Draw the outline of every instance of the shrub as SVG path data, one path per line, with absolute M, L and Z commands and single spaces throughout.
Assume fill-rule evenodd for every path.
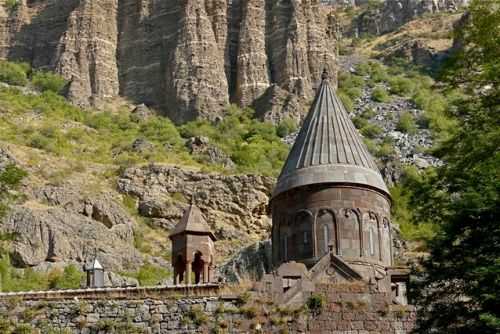
M 297 122 L 290 118 L 284 118 L 280 123 L 277 128 L 276 131 L 278 136 L 282 138 L 283 138 L 297 131 L 298 127 L 297 126 Z
M 66 84 L 66 80 L 59 75 L 50 72 L 42 71 L 36 71 L 32 78 L 32 82 L 35 87 L 42 92 L 50 91 L 54 93 L 60 93 Z
M 239 295 L 237 301 L 236 300 L 236 305 L 240 307 L 248 303 L 251 297 L 251 293 L 247 291 Z
M 325 301 L 323 296 L 315 294 L 314 294 L 308 299 L 306 304 L 309 310 L 312 314 L 317 315 L 321 313 L 325 305 Z
M 383 129 L 377 125 L 375 124 L 368 124 L 361 128 L 360 132 L 361 132 L 363 136 L 373 139 L 379 136 L 383 133 Z
M 64 270 L 61 274 L 56 272 L 51 278 L 49 275 L 49 284 L 50 288 L 65 289 L 70 289 L 79 288 L 82 280 L 84 276 L 84 273 L 78 269 L 75 265 L 71 264 L 64 268 Z
M 186 315 L 191 322 L 197 326 L 200 326 L 204 324 L 208 321 L 208 317 L 207 316 L 203 311 L 201 307 L 202 306 L 192 306 Z
M 377 102 L 380 102 L 385 103 L 390 101 L 391 99 L 387 92 L 383 87 L 379 86 L 378 86 L 372 90 L 372 99 Z
M 16 63 L 5 61 L 0 61 L 0 81 L 4 82 L 11 85 L 24 86 L 28 83 L 27 74 L 27 66 L 23 64 Z
M 389 80 L 389 84 L 391 93 L 392 93 L 403 96 L 411 96 L 413 95 L 416 88 L 416 86 L 413 80 L 401 76 L 397 76 Z
M 352 119 L 353 123 L 354 124 L 356 128 L 361 129 L 367 126 L 368 124 L 368 120 L 365 118 L 361 116 L 357 116 Z
M 20 2 L 19 0 L 6 0 L 5 4 L 6 8 L 10 10 L 14 10 L 19 6 Z
M 367 119 L 374 118 L 372 117 L 376 116 L 376 112 L 373 109 L 369 108 L 367 108 L 363 111 L 362 116 L 363 118 Z
M 351 100 L 355 100 L 362 96 L 362 91 L 360 88 L 356 87 L 351 87 L 349 88 L 343 88 L 343 92 L 350 97 Z
M 378 150 L 377 150 L 375 155 L 379 158 L 383 158 L 391 156 L 394 152 L 394 148 L 392 144 L 388 143 L 383 143 L 383 144 L 379 146 Z
M 348 112 L 352 112 L 354 108 L 354 103 L 352 100 L 343 90 L 339 89 L 337 92 L 339 98 Z
M 241 313 L 248 319 L 253 319 L 257 317 L 258 312 L 257 308 L 253 306 L 248 306 L 250 307 L 245 307 L 240 310 Z
M 415 120 L 411 113 L 407 112 L 400 113 L 400 117 L 398 122 L 396 126 L 396 129 L 402 132 L 413 134 L 416 132 L 417 128 Z
M 19 168 L 13 164 L 10 164 L 5 168 L 3 172 L 0 173 L 0 190 L 2 185 L 9 188 L 14 188 L 18 187 L 21 182 L 23 178 L 27 176 L 27 172 Z

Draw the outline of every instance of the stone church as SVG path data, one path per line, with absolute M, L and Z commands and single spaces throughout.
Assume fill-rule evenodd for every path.
M 330 85 L 328 75 L 324 73 L 318 92 L 280 175 L 270 202 L 273 220 L 272 235 L 272 256 L 275 272 L 265 277 L 264 282 L 276 292 L 277 298 L 293 298 L 282 294 L 296 285 L 302 285 L 301 292 L 313 289 L 315 282 L 334 282 L 357 281 L 365 282 L 375 291 L 392 294 L 395 303 L 406 304 L 406 286 L 408 279 L 408 269 L 393 266 L 391 219 L 390 215 L 391 197 L 377 166 L 342 103 Z

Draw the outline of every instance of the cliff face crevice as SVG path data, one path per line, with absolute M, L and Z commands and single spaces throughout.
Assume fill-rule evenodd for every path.
M 46 0 L 32 1 L 22 0 L 14 10 L 3 5 L 0 11 L 0 57 L 29 62 L 33 67 L 54 70 L 70 81 L 68 97 L 78 105 L 100 105 L 104 100 L 118 96 L 159 108 L 176 122 L 180 123 L 200 117 L 212 119 L 219 115 L 230 101 L 245 106 L 255 105 L 255 101 L 273 95 L 268 91 L 278 88 L 301 99 L 309 99 L 324 67 L 335 70 L 336 41 L 332 32 L 332 17 L 318 0 L 183 0 L 100 0 Z M 283 110 L 282 106 L 274 105 L 283 99 L 275 99 L 256 105 L 269 108 L 258 112 L 265 116 L 270 111 Z

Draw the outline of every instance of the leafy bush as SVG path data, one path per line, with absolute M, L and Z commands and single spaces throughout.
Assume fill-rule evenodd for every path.
M 383 129 L 377 125 L 375 124 L 368 124 L 361 128 L 361 132 L 363 136 L 370 138 L 375 138 L 379 136 L 383 133 Z
M 200 326 L 204 324 L 208 321 L 208 317 L 202 309 L 201 306 L 195 305 L 190 308 L 186 315 L 191 322 L 197 326 Z
M 379 146 L 377 152 L 376 150 L 375 156 L 379 158 L 383 158 L 391 156 L 394 152 L 394 147 L 392 144 L 388 143 L 384 143 Z
M 340 100 L 348 112 L 352 112 L 354 109 L 354 103 L 347 93 L 346 94 L 343 90 L 339 89 L 337 92 L 337 94 Z
M 307 301 L 306 305 L 311 313 L 317 315 L 321 313 L 325 305 L 325 299 L 322 295 L 314 294 L 307 300 Z
M 43 92 L 48 91 L 55 93 L 60 93 L 66 84 L 66 80 L 59 75 L 49 72 L 42 71 L 38 71 L 33 74 L 32 80 L 32 84 L 39 90 Z
M 365 118 L 361 116 L 357 116 L 352 119 L 353 123 L 354 124 L 356 128 L 361 129 L 367 126 L 368 126 L 368 120 Z
M 390 92 L 401 96 L 411 96 L 413 95 L 416 88 L 414 81 L 408 78 L 402 77 L 404 76 L 398 76 L 389 80 Z
M 19 6 L 20 2 L 20 0 L 6 0 L 5 3 L 6 8 L 10 10 L 14 10 Z
M 415 120 L 411 113 L 407 112 L 400 113 L 400 117 L 398 122 L 396 126 L 396 129 L 403 132 L 411 134 L 413 134 L 416 132 L 417 128 Z
M 14 188 L 18 187 L 21 182 L 23 178 L 27 176 L 27 172 L 19 168 L 13 164 L 10 164 L 5 168 L 3 172 L 0 173 L 0 190 L 2 186 L 10 188 Z
M 276 130 L 279 137 L 283 138 L 293 133 L 298 130 L 297 123 L 297 122 L 290 118 L 286 118 L 281 121 Z
M 388 103 L 391 99 L 387 92 L 383 87 L 379 86 L 378 86 L 374 88 L 372 92 L 372 99 L 377 102 Z
M 27 72 L 28 72 L 27 68 L 28 68 L 26 64 L 21 64 L 12 62 L 4 61 L 0 61 L 0 81 L 4 82 L 11 85 L 24 86 L 28 83 Z

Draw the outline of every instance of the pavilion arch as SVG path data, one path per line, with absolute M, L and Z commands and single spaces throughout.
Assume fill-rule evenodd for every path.
M 194 275 L 194 282 L 195 284 L 199 284 L 203 280 L 204 270 L 206 263 L 202 252 L 198 250 L 198 251 L 194 252 L 193 255 L 193 261 L 191 265 L 192 267 L 192 271 Z
M 316 232 L 317 248 L 318 256 L 320 257 L 328 253 L 331 247 L 335 254 L 339 254 L 338 227 L 335 212 L 328 208 L 322 208 L 318 210 L 316 217 Z

